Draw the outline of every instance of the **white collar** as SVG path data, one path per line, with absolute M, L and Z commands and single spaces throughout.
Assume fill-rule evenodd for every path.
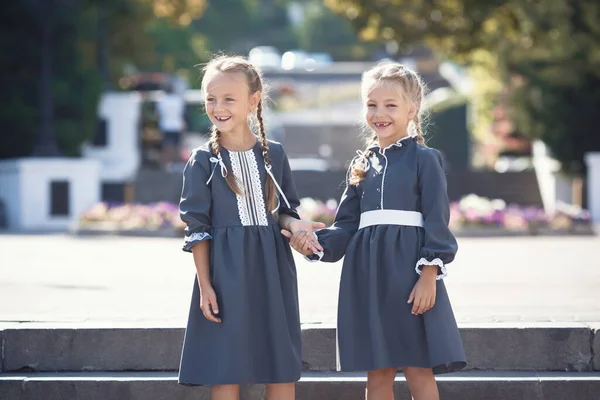
M 387 150 L 395 146 L 399 147 L 403 146 L 402 142 L 407 140 L 416 138 L 416 136 L 408 135 L 404 137 L 403 137 L 394 143 L 393 143 L 382 149 L 381 150 L 382 155 Z M 370 147 L 368 149 L 374 151 L 381 148 L 377 144 Z

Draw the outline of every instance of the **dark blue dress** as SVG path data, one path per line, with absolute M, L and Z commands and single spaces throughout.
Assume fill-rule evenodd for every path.
M 300 378 L 302 365 L 300 325 L 296 269 L 288 240 L 281 235 L 277 216 L 266 209 L 264 190 L 267 173 L 271 172 L 279 186 L 279 212 L 299 218 L 296 209 L 299 203 L 287 158 L 280 144 L 271 141 L 269 154 L 272 162 L 272 169 L 267 171 L 258 141 L 252 150 L 231 153 L 223 148 L 220 159 L 205 147 L 196 149 L 185 167 L 183 188 L 180 206 L 181 218 L 187 224 L 184 251 L 191 251 L 192 246 L 203 240 L 210 240 L 210 270 L 211 282 L 216 293 L 222 324 L 207 321 L 201 312 L 198 283 L 194 281 L 192 298 L 179 371 L 179 383 L 189 385 L 247 384 L 295 382 Z M 236 195 L 228 186 L 223 176 L 226 172 L 226 166 L 248 195 Z
M 367 176 L 357 185 L 348 185 L 343 195 L 332 227 L 319 231 L 317 235 L 324 250 L 321 261 L 334 262 L 345 256 L 341 278 L 338 311 L 338 334 L 339 368 L 344 371 L 368 371 L 382 368 L 411 367 L 433 368 L 435 374 L 459 370 L 465 367 L 466 359 L 457 326 L 443 280 L 446 273 L 446 265 L 452 262 L 457 251 L 457 242 L 448 228 L 449 210 L 445 176 L 440 153 L 436 150 L 419 145 L 413 137 L 407 137 L 384 149 L 372 148 L 373 154 L 363 166 Z M 406 304 L 410 294 L 419 277 L 420 265 L 435 264 L 439 266 L 436 302 L 433 308 L 422 315 L 411 315 L 412 304 Z

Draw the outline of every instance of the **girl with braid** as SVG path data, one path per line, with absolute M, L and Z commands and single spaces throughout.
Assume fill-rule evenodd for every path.
M 341 277 L 338 308 L 338 338 L 339 366 L 342 371 L 367 371 L 367 400 L 394 400 L 393 387 L 397 369 L 402 368 L 414 400 L 439 400 L 434 374 L 452 372 L 465 368 L 466 360 L 460 336 L 443 280 L 457 251 L 457 242 L 448 227 L 449 213 L 446 179 L 440 152 L 424 145 L 421 129 L 421 119 L 424 88 L 420 77 L 410 69 L 398 63 L 383 63 L 364 73 L 361 84 L 367 125 L 372 134 L 365 149 L 352 162 L 347 175 L 347 184 L 332 227 L 318 231 L 316 235 L 325 251 L 315 252 L 311 232 L 285 233 L 294 248 L 308 257 L 326 262 L 336 262 L 345 255 Z
M 296 210 L 299 202 L 287 157 L 280 144 L 267 140 L 263 122 L 262 79 L 258 70 L 243 57 L 217 56 L 206 65 L 202 82 L 207 114 L 213 124 L 212 135 L 207 145 L 194 150 L 184 170 L 180 210 L 181 218 L 186 224 L 183 250 L 192 253 L 197 272 L 181 358 L 179 376 L 179 384 L 211 386 L 211 399 L 216 400 L 239 399 L 239 384 L 267 384 L 268 399 L 288 400 L 294 398 L 295 382 L 300 378 L 302 366 L 300 324 L 296 270 L 289 243 L 281 234 L 281 229 L 296 233 L 304 230 L 311 233 L 316 228 L 324 228 L 323 224 L 300 220 Z M 314 240 L 313 252 L 323 250 Z M 253 123 L 258 136 L 250 130 Z

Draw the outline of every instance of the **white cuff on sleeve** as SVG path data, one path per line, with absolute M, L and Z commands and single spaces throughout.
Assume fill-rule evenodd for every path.
M 417 273 L 417 274 L 421 275 L 422 271 L 421 266 L 426 265 L 436 265 L 439 267 L 439 271 L 436 280 L 440 280 L 446 277 L 447 275 L 447 270 L 443 262 L 438 258 L 433 259 L 432 261 L 428 261 L 427 259 L 423 258 L 421 258 L 417 263 L 415 269 Z
M 192 252 L 192 247 L 199 243 L 203 241 L 212 239 L 212 237 L 209 233 L 205 232 L 195 232 L 197 233 L 193 233 L 189 236 L 184 237 L 184 244 L 182 250 L 186 252 Z
M 320 261 L 323 257 L 324 256 L 324 252 L 320 251 L 320 252 L 313 253 L 312 257 L 313 256 L 318 256 L 318 259 L 314 259 L 308 258 L 311 256 L 304 256 L 305 259 L 310 262 L 316 262 Z

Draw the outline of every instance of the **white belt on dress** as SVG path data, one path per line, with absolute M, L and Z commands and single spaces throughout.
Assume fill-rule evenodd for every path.
M 361 213 L 359 229 L 361 229 L 369 226 L 380 225 L 395 225 L 423 227 L 423 217 L 421 213 L 415 211 L 397 210 L 385 209 L 383 210 L 374 210 Z

